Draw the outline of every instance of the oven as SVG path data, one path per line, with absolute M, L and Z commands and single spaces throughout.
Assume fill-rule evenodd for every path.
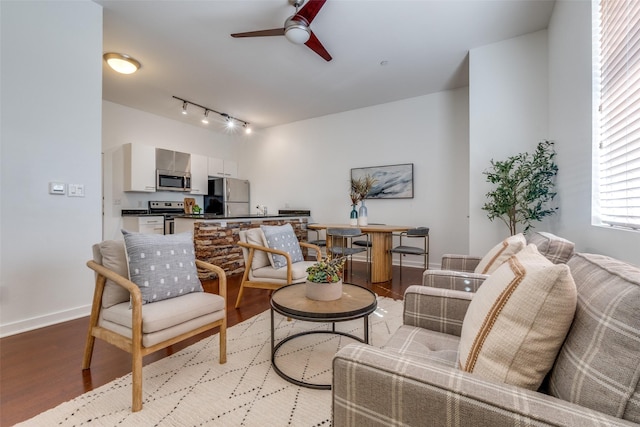
M 168 201 L 149 201 L 149 214 L 162 214 L 164 217 L 164 234 L 174 234 L 174 216 L 180 214 L 184 214 L 184 202 Z

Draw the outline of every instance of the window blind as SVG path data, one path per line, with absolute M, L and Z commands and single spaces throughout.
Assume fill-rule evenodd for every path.
M 640 0 L 600 0 L 599 16 L 600 26 L 599 38 L 600 74 L 600 103 L 599 110 L 600 128 L 599 143 L 599 188 L 600 220 L 605 224 L 640 229 Z

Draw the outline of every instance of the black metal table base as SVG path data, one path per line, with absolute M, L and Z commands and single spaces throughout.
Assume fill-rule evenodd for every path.
M 276 311 L 271 307 L 271 363 L 274 370 L 278 375 L 287 381 L 296 385 L 313 389 L 330 390 L 332 386 L 329 384 L 318 384 L 302 381 L 294 378 L 286 374 L 277 366 L 276 359 L 277 352 L 282 345 L 296 338 L 307 335 L 316 334 L 328 334 L 339 335 L 347 337 L 363 343 L 368 344 L 369 340 L 369 328 L 368 319 L 369 315 L 364 315 L 364 338 L 360 338 L 351 334 L 346 333 L 335 330 L 335 322 L 332 322 L 332 330 L 321 330 L 307 331 L 295 334 L 285 338 L 275 345 L 274 312 Z M 302 321 L 307 319 L 298 319 Z

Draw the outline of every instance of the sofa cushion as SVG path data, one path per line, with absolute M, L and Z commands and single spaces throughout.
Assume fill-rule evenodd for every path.
M 93 246 L 93 257 L 95 261 L 112 271 L 126 278 L 129 278 L 125 247 L 123 241 L 107 240 Z M 105 284 L 102 300 L 102 307 L 107 308 L 123 302 L 129 301 L 130 295 L 126 289 L 118 285 L 108 278 Z
M 122 230 L 124 236 L 128 262 L 130 280 L 140 287 L 143 304 L 169 299 L 192 292 L 203 292 L 202 287 L 197 275 L 197 269 L 195 263 L 195 252 L 191 233 L 182 233 L 170 235 L 135 233 Z
M 265 239 L 263 231 L 258 227 L 247 230 L 240 231 L 240 240 L 246 243 L 253 244 L 259 246 L 265 246 Z M 255 250 L 252 262 L 252 268 L 253 270 L 271 265 L 266 251 Z M 245 258 L 248 257 L 248 251 L 246 248 L 242 248 L 245 253 Z
M 427 361 L 436 361 L 450 367 L 457 367 L 459 341 L 459 337 L 418 327 L 406 325 L 402 325 L 392 335 L 382 349 L 415 359 L 421 359 Z
M 464 319 L 461 333 L 459 362 L 461 369 L 481 376 L 485 378 L 534 390 L 538 389 L 545 376 L 551 368 L 573 319 L 576 303 L 576 287 L 566 264 L 554 265 L 538 252 L 535 245 L 529 245 L 513 256 L 493 273 L 478 290 L 471 302 Z
M 574 322 L 560 351 L 550 377 L 549 393 L 564 400 L 640 424 L 640 268 L 603 255 L 576 253 L 567 264 L 570 268 L 578 290 L 578 300 Z
M 304 259 L 298 240 L 290 223 L 279 226 L 260 225 L 265 237 L 265 243 L 268 247 L 286 252 L 290 255 L 292 263 L 303 261 Z M 285 257 L 281 255 L 268 253 L 271 264 L 274 268 L 286 267 L 287 261 Z
M 566 263 L 573 256 L 575 243 L 557 236 L 551 233 L 545 232 L 536 232 L 527 236 L 527 243 L 536 245 L 539 252 L 552 262 L 555 264 L 562 263 Z
M 523 234 L 521 233 L 507 238 L 492 248 L 479 262 L 474 271 L 475 273 L 486 274 L 491 274 L 508 259 L 513 255 L 517 253 L 526 246 L 526 240 Z

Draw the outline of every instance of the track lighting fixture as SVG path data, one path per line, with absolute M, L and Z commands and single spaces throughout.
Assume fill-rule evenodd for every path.
M 226 113 L 216 111 L 208 107 L 203 106 L 192 102 L 185 99 L 174 96 L 172 98 L 182 101 L 182 114 L 187 115 L 187 106 L 190 105 L 200 108 L 204 111 L 204 116 L 201 121 L 202 123 L 207 124 L 209 123 L 208 117 L 210 112 L 216 113 L 217 114 L 224 118 L 227 128 L 230 129 L 234 128 L 237 125 L 241 124 L 244 129 L 246 134 L 250 134 L 251 132 L 250 124 L 245 121 L 231 116 Z
M 129 56 L 124 54 L 109 52 L 111 53 L 105 53 L 103 57 L 109 66 L 115 71 L 119 73 L 126 74 L 131 74 L 136 72 L 141 66 L 140 62 Z

